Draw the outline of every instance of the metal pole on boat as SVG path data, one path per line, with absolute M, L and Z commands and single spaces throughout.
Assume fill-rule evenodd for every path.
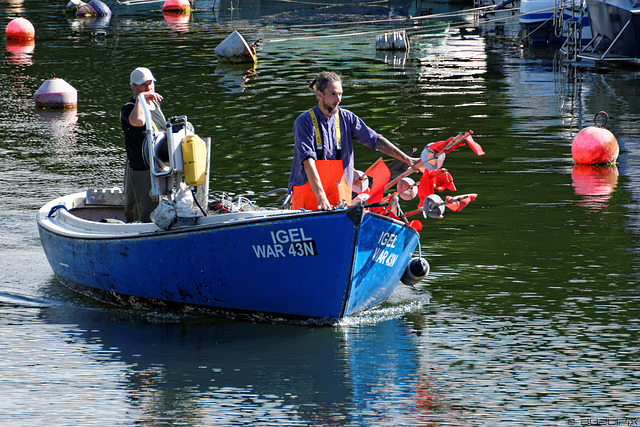
M 617 41 L 628 26 L 631 23 L 631 19 L 629 19 L 624 26 L 610 45 L 603 54 L 600 59 L 603 60 L 616 43 Z

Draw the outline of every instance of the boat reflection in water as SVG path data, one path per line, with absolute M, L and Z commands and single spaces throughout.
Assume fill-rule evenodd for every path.
M 117 370 L 124 392 L 128 417 L 143 417 L 135 421 L 142 424 L 156 420 L 178 420 L 187 425 L 269 425 L 282 423 L 286 425 L 345 425 L 364 418 L 387 421 L 389 425 L 413 425 L 426 418 L 446 418 L 441 400 L 435 408 L 426 403 L 425 396 L 438 395 L 421 373 L 418 338 L 401 319 L 387 320 L 328 328 L 318 328 L 289 324 L 252 323 L 198 318 L 170 318 L 165 314 L 108 309 L 101 310 L 56 306 L 41 311 L 45 321 L 54 324 L 76 325 L 72 342 L 90 357 L 96 357 L 107 371 Z

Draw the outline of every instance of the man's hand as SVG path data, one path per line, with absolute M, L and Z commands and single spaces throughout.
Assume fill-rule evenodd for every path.
M 330 204 L 323 190 L 322 194 L 323 193 L 319 198 L 318 196 L 318 205 L 317 203 L 318 210 L 332 210 L 333 206 Z
M 143 95 L 147 103 L 148 104 L 149 104 L 153 101 L 159 102 L 162 101 L 163 97 L 159 94 L 153 91 L 145 91 L 147 92 L 142 92 L 139 94 Z

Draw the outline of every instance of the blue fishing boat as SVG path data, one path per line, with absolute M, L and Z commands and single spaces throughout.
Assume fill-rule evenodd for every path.
M 197 219 L 195 224 L 176 224 L 165 230 L 154 223 L 124 223 L 123 206 L 97 203 L 96 198 L 106 200 L 117 198 L 118 191 L 106 190 L 107 198 L 102 191 L 81 192 L 54 200 L 42 207 L 36 218 L 44 251 L 57 278 L 68 287 L 102 301 L 131 307 L 161 309 L 191 306 L 233 312 L 248 312 L 297 318 L 342 318 L 383 302 L 396 287 L 405 271 L 419 242 L 418 232 L 403 222 L 367 211 L 362 205 L 328 211 L 259 210 L 211 214 Z
M 373 212 L 364 204 L 344 205 L 330 211 L 310 211 L 279 208 L 260 208 L 241 197 L 234 200 L 222 196 L 211 199 L 208 189 L 210 142 L 199 138 L 185 116 L 170 118 L 165 131 L 156 131 L 148 109 L 146 113 L 147 132 L 143 154 L 150 167 L 153 194 L 164 196 L 163 200 L 153 214 L 151 223 L 127 223 L 124 214 L 124 198 L 120 189 L 86 191 L 61 197 L 46 204 L 38 211 L 37 224 L 44 252 L 57 278 L 68 287 L 102 301 L 133 307 L 161 308 L 187 306 L 235 312 L 260 313 L 287 317 L 339 319 L 386 301 L 403 276 L 406 283 L 415 284 L 427 274 L 428 263 L 413 254 L 419 243 L 419 234 L 415 227 L 400 219 Z M 147 105 L 141 96 L 140 104 Z
M 148 126 L 143 153 L 150 170 L 152 193 L 164 197 L 148 223 L 126 223 L 121 189 L 91 189 L 58 198 L 44 205 L 37 214 L 37 224 L 44 252 L 55 275 L 65 286 L 101 301 L 130 307 L 155 309 L 200 308 L 226 313 L 241 313 L 293 318 L 340 319 L 384 302 L 400 282 L 414 286 L 428 274 L 429 265 L 421 256 L 419 242 L 420 220 L 407 221 L 407 217 L 417 214 L 440 219 L 446 208 L 457 212 L 476 198 L 476 193 L 440 198 L 433 190 L 455 189 L 451 176 L 442 166 L 446 154 L 467 143 L 478 155 L 485 154 L 468 132 L 426 146 L 421 155 L 423 176 L 419 184 L 407 177 L 418 170 L 384 164 L 381 158 L 365 172 L 359 172 L 352 188 L 358 195 L 351 203 L 341 200 L 329 211 L 295 210 L 286 207 L 264 208 L 241 196 L 232 198 L 221 192 L 209 192 L 210 141 L 200 139 L 185 116 L 170 118 L 164 131 L 154 130 L 148 108 L 145 113 Z M 421 199 L 416 210 L 404 214 L 397 199 L 409 200 L 417 196 Z M 383 196 L 395 184 L 397 191 Z M 144 98 L 140 95 L 139 104 L 146 106 Z M 339 185 L 327 179 L 327 185 Z M 374 181 L 368 188 L 368 178 Z

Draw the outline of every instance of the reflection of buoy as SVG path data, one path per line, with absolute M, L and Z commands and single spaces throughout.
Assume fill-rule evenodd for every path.
M 37 107 L 68 108 L 77 106 L 77 90 L 60 78 L 52 78 L 45 81 L 35 93 L 35 102 Z
M 571 149 L 573 159 L 576 164 L 596 164 L 615 163 L 619 153 L 619 148 L 617 140 L 613 134 L 602 126 L 606 125 L 608 118 L 607 114 L 602 111 L 595 115 L 596 126 L 592 126 L 582 129 L 574 138 Z M 597 121 L 599 115 L 604 115 L 605 121 L 603 125 L 599 125 Z
M 32 54 L 33 54 L 35 46 L 35 40 L 14 40 L 6 39 L 6 49 L 11 55 L 7 57 L 7 62 L 12 65 L 19 66 L 29 66 L 33 64 Z
M 576 194 L 590 196 L 601 196 L 611 194 L 617 185 L 618 177 L 618 168 L 614 165 L 597 165 L 575 164 L 572 173 L 572 184 Z
M 34 52 L 35 40 L 31 39 L 32 40 L 6 40 L 6 51 L 15 54 L 30 54 Z
M 172 24 L 179 24 L 177 25 L 171 25 L 172 28 L 178 31 L 184 31 L 188 30 L 188 26 L 190 19 L 190 11 L 183 12 L 167 11 L 162 12 L 164 18 L 167 23 Z
M 16 18 L 8 23 L 5 31 L 7 39 L 16 40 L 29 40 L 34 39 L 35 35 L 35 30 L 31 22 L 24 18 Z
M 167 0 L 163 3 L 162 12 L 168 12 L 189 13 L 191 9 L 191 5 L 189 0 Z

